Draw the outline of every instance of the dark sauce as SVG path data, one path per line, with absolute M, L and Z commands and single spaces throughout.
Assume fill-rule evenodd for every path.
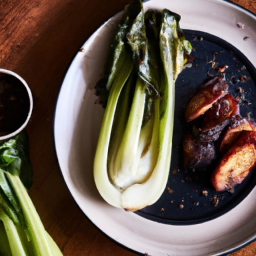
M 17 130 L 24 123 L 27 118 L 29 111 L 30 104 L 29 97 L 28 93 L 25 87 L 21 81 L 15 77 L 5 74 L 0 74 L 0 136 L 7 135 Z

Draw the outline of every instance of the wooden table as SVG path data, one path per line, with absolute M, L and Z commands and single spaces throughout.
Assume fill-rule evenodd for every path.
M 107 238 L 88 221 L 74 203 L 60 175 L 54 153 L 52 137 L 52 118 L 55 101 L 62 79 L 72 59 L 79 48 L 95 29 L 101 25 L 104 21 L 122 9 L 131 0 L 110 0 L 106 1 L 96 0 L 21 0 L 0 0 L 0 67 L 15 71 L 25 79 L 31 88 L 34 99 L 34 109 L 32 117 L 27 129 L 30 137 L 31 157 L 34 168 L 34 184 L 30 192 L 31 197 L 47 230 L 59 246 L 65 256 L 106 255 L 130 256 L 135 254 L 124 249 Z M 249 256 L 256 255 L 256 241 L 246 247 L 230 255 L 233 256 Z M 256 0 L 234 0 L 234 2 L 256 13 Z

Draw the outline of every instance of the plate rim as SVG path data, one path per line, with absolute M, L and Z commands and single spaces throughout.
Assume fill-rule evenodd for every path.
M 98 30 L 102 27 L 125 10 L 123 9 L 113 15 L 109 18 L 103 21 L 101 25 L 91 32 L 87 38 L 83 43 L 77 50 L 73 58 L 69 62 L 61 80 L 59 88 L 57 93 L 56 98 L 53 109 L 52 128 L 52 138 L 54 153 L 59 173 L 64 183 L 64 184 L 68 191 L 76 206 L 80 211 L 94 227 L 98 230 L 109 239 L 121 247 L 125 249 L 138 255 L 146 256 L 145 254 L 137 251 L 129 247 L 124 245 L 113 238 L 106 233 L 89 218 L 79 205 L 72 194 L 66 182 L 62 171 L 60 165 L 59 160 L 57 154 L 57 149 L 54 131 L 55 131 L 55 126 L 56 112 L 60 94 L 63 84 L 63 83 L 72 64 L 78 55 L 80 50 L 95 33 Z M 216 254 L 216 256 L 224 256 L 234 252 L 248 245 L 256 240 L 256 234 L 252 238 L 241 244 L 228 250 Z M 225 2 L 230 5 L 234 6 L 241 10 L 248 15 L 252 16 L 256 19 L 256 14 L 249 10 L 229 0 L 216 0 L 216 2 Z M 142 0 L 142 3 L 150 2 L 152 0 Z

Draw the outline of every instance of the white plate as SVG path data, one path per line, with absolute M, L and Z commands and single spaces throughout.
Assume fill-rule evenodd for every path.
M 256 235 L 256 188 L 235 208 L 218 218 L 198 225 L 182 226 L 165 225 L 145 219 L 135 214 L 126 212 L 108 205 L 100 196 L 96 189 L 93 178 L 93 162 L 96 145 L 103 113 L 102 107 L 94 104 L 95 99 L 93 87 L 103 73 L 103 68 L 110 41 L 117 24 L 122 14 L 118 14 L 102 25 L 83 45 L 84 50 L 77 53 L 63 81 L 56 104 L 54 124 L 54 138 L 56 153 L 61 171 L 66 184 L 75 201 L 86 216 L 103 232 L 112 239 L 130 249 L 142 254 L 148 253 L 149 255 L 158 256 L 177 255 L 181 256 L 220 255 L 238 248 L 255 239 Z M 166 8 L 178 13 L 182 16 L 180 25 L 184 29 L 203 31 L 219 37 L 234 45 L 256 66 L 256 16 L 240 7 L 225 1 L 215 0 L 152 0 L 144 4 L 145 10 Z M 236 27 L 238 22 L 244 23 L 245 29 Z M 244 36 L 250 36 L 249 40 L 243 41 Z

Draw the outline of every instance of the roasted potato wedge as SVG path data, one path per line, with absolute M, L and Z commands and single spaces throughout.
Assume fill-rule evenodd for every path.
M 255 165 L 256 163 L 256 132 L 252 131 L 243 131 L 240 138 L 236 141 L 234 145 L 230 148 L 219 163 L 213 173 L 211 177 L 211 184 L 215 187 L 216 191 L 220 191 L 229 189 L 236 185 L 241 183 Z
M 191 99 L 188 104 L 186 108 L 185 117 L 187 121 L 188 122 L 189 122 L 195 119 L 206 112 L 206 111 L 212 107 L 213 103 L 214 103 L 219 99 L 228 93 L 228 86 L 226 82 L 222 81 L 222 78 L 216 77 L 215 77 L 207 83 L 203 85 Z
M 184 167 L 187 168 L 204 168 L 212 164 L 216 157 L 216 154 L 215 147 L 214 143 L 209 142 L 206 143 L 198 141 L 190 132 L 187 132 L 184 137 L 183 142 Z
M 231 148 L 234 143 L 235 143 L 242 131 L 256 131 L 255 123 L 246 119 L 247 118 L 242 118 L 242 117 L 238 115 L 231 120 L 231 123 L 223 136 L 222 140 L 221 141 L 219 150 L 221 153 L 225 152 L 230 148 Z
M 207 131 L 212 129 L 220 125 L 223 126 L 222 122 L 226 122 L 227 126 L 230 122 L 232 117 L 240 114 L 240 109 L 234 98 L 231 94 L 229 94 L 218 100 L 215 104 L 213 104 L 212 108 L 207 111 L 203 119 L 202 127 L 202 131 Z

